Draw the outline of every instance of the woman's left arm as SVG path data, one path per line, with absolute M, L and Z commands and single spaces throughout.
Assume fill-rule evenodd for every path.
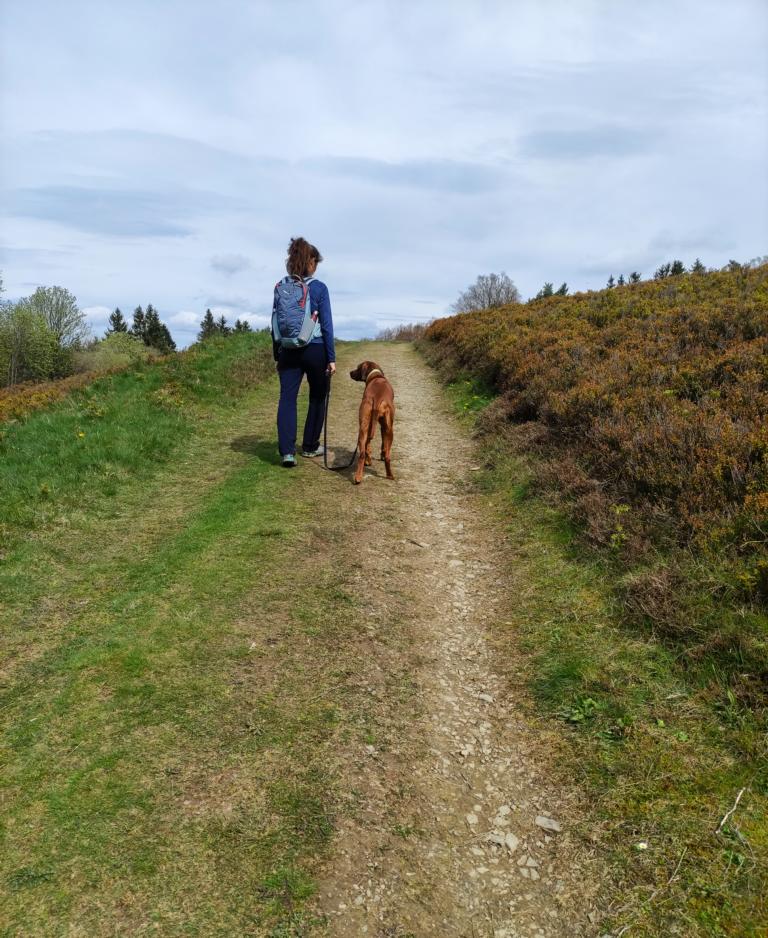
M 329 364 L 334 363 L 336 358 L 332 317 L 330 298 L 328 290 L 324 283 L 319 285 L 323 288 L 319 291 L 318 302 L 318 316 L 320 323 L 328 361 Z

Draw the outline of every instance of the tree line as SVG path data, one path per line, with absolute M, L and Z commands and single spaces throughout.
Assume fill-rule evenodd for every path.
M 520 294 L 512 279 L 505 272 L 480 275 L 474 283 L 459 295 L 458 299 L 451 305 L 451 312 L 462 313 L 483 309 L 489 309 L 522 302 Z M 658 280 L 688 274 L 700 275 L 709 271 L 698 257 L 689 268 L 678 259 L 660 265 L 654 273 L 653 279 Z M 545 282 L 537 294 L 529 299 L 528 303 L 554 296 L 565 296 L 569 294 L 568 284 L 564 281 L 556 290 L 553 282 Z M 625 277 L 623 273 L 616 278 L 612 273 L 607 280 L 606 287 L 610 289 L 640 283 L 643 277 L 639 271 L 632 271 Z M 731 259 L 724 269 L 729 270 L 744 266 Z M 745 266 L 754 266 L 759 262 L 764 262 L 765 258 L 755 258 Z
M 130 329 L 118 307 L 110 316 L 107 330 L 102 340 L 92 337 L 87 317 L 79 307 L 75 296 L 62 286 L 38 287 L 31 295 L 12 302 L 2 301 L 3 283 L 0 276 L 0 383 L 8 386 L 25 381 L 48 380 L 67 376 L 76 371 L 88 371 L 122 365 L 137 359 L 172 353 L 177 348 L 170 332 L 151 303 L 145 310 L 140 306 L 135 309 Z
M 85 313 L 79 308 L 75 295 L 61 286 L 38 287 L 31 296 L 12 302 L 3 301 L 3 280 L 0 274 L 0 386 L 65 377 L 76 371 L 100 371 L 175 352 L 176 344 L 169 329 L 152 303 L 134 308 L 130 324 L 118 306 L 110 315 L 103 338 L 93 338 Z M 197 336 L 198 340 L 253 331 L 247 320 L 238 318 L 231 327 L 223 314 L 217 318 L 207 309 Z
M 215 319 L 209 307 L 200 323 L 200 330 L 197 336 L 197 341 L 204 341 L 215 336 L 226 336 L 235 333 L 245 333 L 254 331 L 247 320 L 237 319 L 232 327 L 227 324 L 227 320 L 223 314 L 217 319 Z
M 161 320 L 156 310 L 150 302 L 145 310 L 139 305 L 134 309 L 132 325 L 130 329 L 119 307 L 109 316 L 109 325 L 104 337 L 117 333 L 130 334 L 141 340 L 147 346 L 153 348 L 163 354 L 168 354 L 176 350 L 176 345 L 167 326 Z

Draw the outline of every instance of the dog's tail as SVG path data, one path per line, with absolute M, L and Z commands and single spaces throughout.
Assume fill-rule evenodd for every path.
M 378 417 L 377 408 L 372 406 L 369 413 L 369 417 L 366 440 L 369 442 L 373 439 L 375 432 L 375 428 Z

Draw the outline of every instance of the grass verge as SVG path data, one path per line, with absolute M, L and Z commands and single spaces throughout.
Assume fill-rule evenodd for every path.
M 339 663 L 358 654 L 359 619 L 343 565 L 330 563 L 335 533 L 317 525 L 318 495 L 313 473 L 279 469 L 274 438 L 275 389 L 266 345 L 256 336 L 216 341 L 180 358 L 112 376 L 8 429 L 3 441 L 3 546 L 0 585 L 4 614 L 0 762 L 0 934 L 299 935 L 309 926 L 305 903 L 314 890 L 313 865 L 331 836 L 339 797 L 328 751 L 353 703 L 349 680 Z

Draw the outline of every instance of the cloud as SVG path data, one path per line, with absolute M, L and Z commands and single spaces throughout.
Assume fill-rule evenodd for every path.
M 201 321 L 202 317 L 199 313 L 191 311 L 180 311 L 164 318 L 169 326 L 188 327 L 197 327 Z
M 56 267 L 65 258 L 73 253 L 71 250 L 44 248 L 26 248 L 6 246 L 0 246 L 0 260 L 5 264 L 30 264 L 39 269 L 46 269 Z
M 247 320 L 251 326 L 260 329 L 270 326 L 271 317 L 266 315 L 251 313 L 247 313 L 238 318 Z
M 217 308 L 228 310 L 235 310 L 243 312 L 253 312 L 260 308 L 266 312 L 267 308 L 271 311 L 271 306 L 265 302 L 256 302 L 252 299 L 242 295 L 220 294 L 208 294 L 204 301 L 204 307 Z M 269 284 L 270 288 L 274 284 Z
M 648 247 L 650 252 L 657 254 L 670 254 L 675 252 L 686 253 L 697 251 L 726 252 L 735 246 L 733 238 L 727 231 L 711 230 L 692 232 L 663 230 L 650 239 Z
M 384 186 L 396 186 L 426 190 L 442 191 L 460 194 L 473 194 L 492 190 L 502 185 L 505 174 L 499 167 L 445 159 L 433 160 L 407 160 L 399 162 L 390 162 L 367 158 L 339 157 L 329 157 L 302 161 L 304 165 L 322 175 L 336 176 L 368 182 Z
M 189 222 L 189 218 L 222 206 L 223 198 L 210 193 L 181 190 L 171 191 L 158 191 L 135 189 L 102 188 L 66 185 L 51 185 L 17 189 L 9 192 L 8 207 L 10 215 L 54 222 L 94 234 L 136 237 L 187 237 L 196 230 Z
M 101 331 L 106 325 L 113 310 L 107 306 L 101 305 L 83 307 L 81 310 L 85 315 L 91 327 Z
M 231 276 L 240 272 L 248 269 L 251 265 L 249 258 L 241 254 L 225 254 L 212 257 L 210 264 L 212 268 L 218 272 Z
M 540 130 L 525 134 L 519 139 L 519 151 L 521 156 L 536 159 L 567 160 L 579 160 L 600 157 L 622 157 L 636 154 L 647 150 L 659 137 L 658 131 L 651 132 L 638 130 L 631 128 L 605 125 L 596 127 L 571 130 Z

